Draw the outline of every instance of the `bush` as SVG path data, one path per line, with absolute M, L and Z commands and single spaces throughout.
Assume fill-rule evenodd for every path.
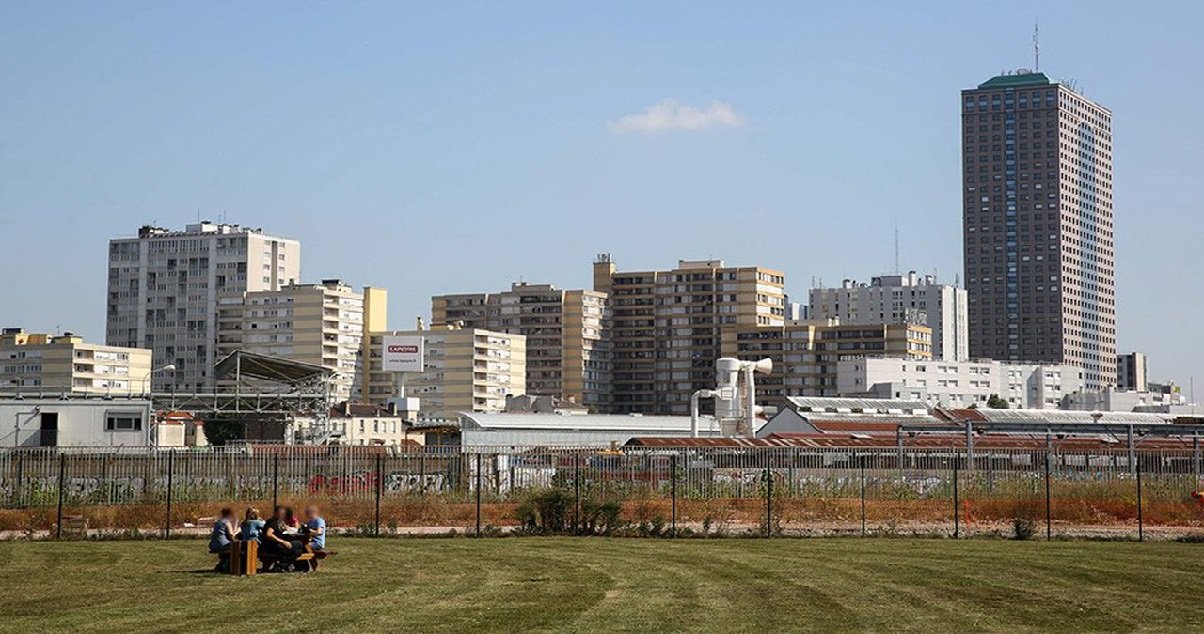
M 582 512 L 582 522 L 581 531 L 587 534 L 596 535 L 610 535 L 613 531 L 622 527 L 624 523 L 621 518 L 622 506 L 618 501 L 606 501 L 598 502 L 591 500 L 585 500 L 581 502 Z
M 561 534 L 571 532 L 593 535 L 609 535 L 626 525 L 621 518 L 622 506 L 619 501 L 609 500 L 582 499 L 580 503 L 580 519 L 575 517 L 576 497 L 564 489 L 552 489 L 532 494 L 516 508 L 515 515 L 520 524 L 519 531 L 530 534 Z
M 1033 538 L 1036 533 L 1036 528 L 1034 523 L 1031 519 L 1017 517 L 1012 520 L 1012 529 L 1013 533 L 1012 538 L 1016 540 L 1028 540 Z
M 515 515 L 523 532 L 538 534 L 566 533 L 570 527 L 570 520 L 574 505 L 574 496 L 568 492 L 560 489 L 552 489 L 531 495 L 516 508 Z

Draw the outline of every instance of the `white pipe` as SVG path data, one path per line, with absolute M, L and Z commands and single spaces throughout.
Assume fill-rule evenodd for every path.
M 717 394 L 712 390 L 703 389 L 695 392 L 691 395 L 690 403 L 691 421 L 691 426 L 690 430 L 692 439 L 699 437 L 698 418 L 699 420 L 699 404 L 700 398 L 714 398 Z
M 755 388 L 755 383 L 754 378 L 755 370 L 753 364 L 745 365 L 746 377 L 746 399 L 747 437 L 751 438 L 755 438 L 755 428 L 754 424 L 756 419 Z

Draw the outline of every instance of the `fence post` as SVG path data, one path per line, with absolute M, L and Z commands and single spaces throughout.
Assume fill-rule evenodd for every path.
M 380 519 L 381 501 L 383 485 L 383 462 L 382 455 L 378 453 L 376 459 L 376 476 L 374 522 L 374 536 L 379 537 L 380 533 Z
M 960 522 L 959 499 L 959 469 L 955 458 L 953 469 L 953 500 L 954 522 L 954 539 L 960 539 Z
M 864 538 L 866 534 L 867 525 L 866 518 L 866 484 L 865 461 L 865 457 L 858 454 L 858 458 L 860 477 L 860 506 L 861 534 Z
M 17 508 L 25 508 L 25 497 L 23 489 L 24 471 L 24 453 L 17 453 L 18 459 L 16 485 L 16 504 Z
M 1047 450 L 1045 453 L 1045 471 L 1044 475 L 1045 483 L 1045 512 L 1046 534 L 1047 541 L 1051 540 L 1052 536 L 1051 521 L 1052 520 L 1051 513 L 1051 453 Z
M 481 537 L 481 502 L 482 480 L 482 454 L 478 451 L 476 454 L 476 489 L 475 493 L 476 505 L 476 536 Z
M 769 539 L 772 535 L 772 492 L 773 482 L 771 469 L 765 468 L 766 496 L 766 528 L 765 535 Z
M 1139 542 L 1144 542 L 1143 512 L 1142 495 L 1143 490 L 1142 481 L 1142 471 L 1140 457 L 1136 462 L 1136 477 L 1137 499 L 1136 497 L 1137 510 L 1138 532 Z
M 1199 434 L 1197 433 L 1193 435 L 1193 472 L 1197 481 L 1196 485 L 1197 487 L 1201 474 L 1201 451 Z
M 166 502 L 166 513 L 164 531 L 164 539 L 170 539 L 171 535 L 171 523 L 172 501 L 174 477 L 174 450 L 168 450 L 168 464 Z
M 279 454 L 277 453 L 273 455 L 273 507 L 278 506 L 278 476 Z
M 60 453 L 60 465 L 58 482 L 56 534 L 55 539 L 61 539 L 62 529 L 63 508 L 66 465 L 66 453 Z
M 581 465 L 581 456 L 579 451 L 575 455 L 574 481 L 575 487 L 574 520 L 574 534 L 580 535 L 581 485 L 580 471 Z
M 672 537 L 677 537 L 678 532 L 677 529 L 677 460 L 678 456 L 676 452 L 670 455 L 671 479 L 671 527 Z

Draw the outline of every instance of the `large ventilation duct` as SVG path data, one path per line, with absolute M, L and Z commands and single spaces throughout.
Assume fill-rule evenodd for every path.
M 767 358 L 756 361 L 744 361 L 724 356 L 716 361 L 717 386 L 715 390 L 700 390 L 691 395 L 691 436 L 698 437 L 699 402 L 701 398 L 713 398 L 715 402 L 715 418 L 724 436 L 735 436 L 754 437 L 756 417 L 760 410 L 755 401 L 755 383 L 754 374 L 759 373 L 768 373 L 772 371 L 772 360 Z M 740 389 L 739 380 L 741 372 L 745 377 L 743 394 Z

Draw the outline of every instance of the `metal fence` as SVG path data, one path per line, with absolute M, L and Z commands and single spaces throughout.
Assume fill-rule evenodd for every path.
M 221 507 L 257 508 L 265 515 L 274 504 L 319 504 L 336 530 L 372 535 L 456 533 L 485 534 L 522 527 L 540 531 L 538 504 L 549 492 L 558 493 L 566 515 L 563 531 L 599 532 L 598 509 L 610 509 L 605 531 L 654 535 L 901 535 L 1104 536 L 1135 539 L 1179 537 L 1204 530 L 1199 454 L 1192 452 L 1137 450 L 977 450 L 971 456 L 961 449 L 846 449 L 790 447 L 629 448 L 611 449 L 498 448 L 467 452 L 442 447 L 397 453 L 361 448 L 255 448 L 239 451 L 164 451 L 100 453 L 57 450 L 19 450 L 0 453 L 0 535 L 62 538 L 138 532 L 165 535 L 202 532 Z

